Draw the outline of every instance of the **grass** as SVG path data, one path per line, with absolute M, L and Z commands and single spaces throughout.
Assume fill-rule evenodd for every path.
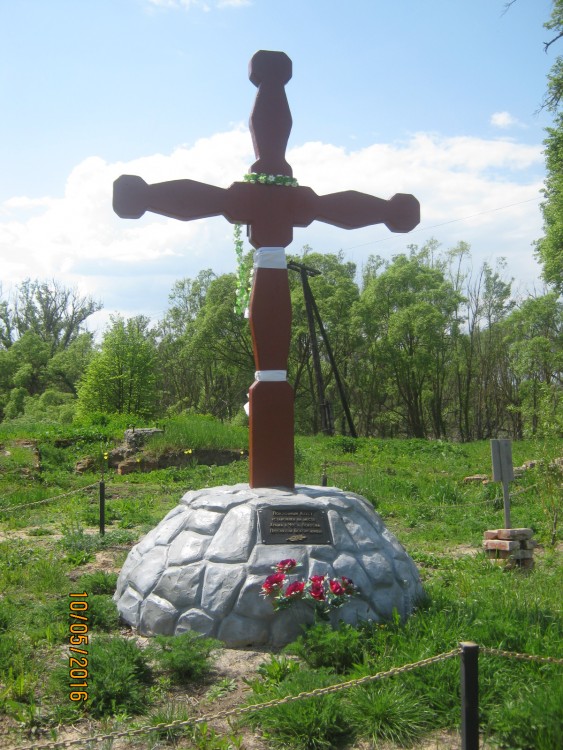
M 175 698 L 187 685 L 200 684 L 204 701 L 221 700 L 233 687 L 210 673 L 214 643 L 189 637 L 154 639 L 144 652 L 121 635 L 112 598 L 117 573 L 96 568 L 111 555 L 118 570 L 132 544 L 161 520 L 187 490 L 247 481 L 248 466 L 244 460 L 220 467 L 193 465 L 125 476 L 106 473 L 106 535 L 98 534 L 98 472 L 76 476 L 74 462 L 120 440 L 127 422 L 98 420 L 81 425 L 0 424 L 0 443 L 4 452 L 0 467 L 0 715 L 19 723 L 16 745 L 87 716 L 93 727 L 131 715 L 140 725 L 190 717 Z M 462 640 L 473 640 L 486 647 L 563 658 L 563 619 L 557 606 L 561 577 L 561 474 L 548 466 L 562 451 L 556 441 L 513 443 L 514 465 L 538 458 L 544 462 L 512 483 L 512 525 L 532 527 L 541 546 L 534 572 L 509 571 L 490 565 L 481 552 L 483 530 L 503 526 L 501 485 L 464 482 L 465 476 L 491 473 L 489 442 L 459 445 L 436 441 L 296 437 L 296 483 L 319 484 L 325 471 L 330 485 L 365 495 L 417 562 L 428 597 L 405 623 L 395 621 L 333 631 L 319 624 L 307 632 L 283 654 L 274 654 L 249 681 L 251 703 L 367 675 L 452 649 Z M 459 724 L 459 662 L 455 659 L 363 687 L 254 714 L 251 722 L 273 746 L 296 748 L 331 748 L 359 737 L 375 746 L 384 741 L 414 747 L 430 728 L 456 728 Z M 484 735 L 504 748 L 556 749 L 563 702 L 560 666 L 483 655 L 480 659 L 481 727 Z M 99 675 L 88 707 L 79 707 L 68 700 L 68 665 L 60 660 L 69 636 L 68 593 L 87 591 L 92 645 L 90 668 Z M 208 419 L 190 416 L 169 421 L 151 449 L 246 448 L 247 432 Z M 209 727 L 189 726 L 179 732 L 154 731 L 150 744 L 188 741 L 201 749 L 237 747 L 241 737 L 220 737 Z M 41 455 L 41 470 L 34 468 L 31 450 L 13 442 L 22 437 L 37 439 Z
M 148 447 L 157 454 L 168 448 L 187 450 L 202 449 L 246 449 L 248 445 L 248 432 L 245 428 L 223 423 L 208 415 L 191 414 L 174 417 L 168 420 L 162 426 L 165 432 L 161 435 L 156 435 L 149 440 Z

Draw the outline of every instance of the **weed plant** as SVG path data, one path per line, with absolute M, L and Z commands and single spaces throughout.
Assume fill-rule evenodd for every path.
M 211 658 L 212 652 L 222 646 L 220 642 L 213 639 L 205 638 L 191 631 L 189 631 L 181 635 L 175 636 L 156 636 L 150 648 L 150 655 L 162 669 L 169 673 L 174 682 L 181 684 L 200 680 L 209 674 L 212 664 Z
M 103 632 L 110 632 L 118 629 L 119 625 L 119 615 L 115 604 L 111 596 L 103 594 L 94 594 L 88 596 L 88 613 L 89 629 L 96 633 Z
M 301 658 L 309 667 L 314 669 L 324 667 L 329 668 L 339 674 L 344 674 L 350 670 L 354 664 L 362 661 L 364 650 L 361 631 L 340 621 L 337 629 L 333 629 L 322 623 L 317 623 L 305 631 L 306 632 L 284 650 Z
M 124 714 L 128 715 L 141 713 L 146 710 L 149 698 L 149 685 L 152 679 L 152 673 L 146 655 L 133 640 L 128 640 L 115 636 L 100 636 L 92 640 L 89 649 L 89 670 L 88 701 L 68 706 L 67 721 L 83 712 L 97 718 Z M 51 687 L 58 704 L 71 704 L 68 700 L 68 658 L 64 663 L 53 671 L 51 678 Z
M 346 716 L 353 734 L 371 741 L 375 748 L 382 741 L 405 747 L 411 746 L 433 727 L 435 715 L 424 697 L 415 702 L 411 691 L 395 680 L 386 684 L 378 682 L 352 689 L 343 695 L 343 702 L 346 707 Z
M 320 750 L 337 746 L 350 731 L 350 724 L 346 721 L 340 695 L 335 693 L 280 705 L 250 714 L 246 721 L 252 726 L 259 726 L 265 738 L 276 746 L 301 750 Z M 253 690 L 258 694 L 260 702 L 277 699 L 337 683 L 338 679 L 332 670 L 320 668 L 316 670 L 303 669 L 291 670 L 282 681 L 273 681 L 265 680 Z M 247 703 L 257 702 L 255 697 Z
M 173 702 L 154 708 L 148 716 L 148 724 L 155 726 L 162 724 L 170 724 L 176 721 L 184 722 L 188 722 L 191 717 L 184 704 Z M 150 732 L 148 736 L 151 742 L 157 745 L 160 743 L 175 744 L 182 738 L 186 737 L 193 734 L 194 728 L 193 724 L 187 723 L 180 726 L 169 727 L 164 729 L 160 728 Z M 146 722 L 144 720 L 141 725 L 146 726 Z
M 115 573 L 110 573 L 100 570 L 92 573 L 88 573 L 81 576 L 78 580 L 76 586 L 77 590 L 86 591 L 89 595 L 94 594 L 102 594 L 113 595 L 116 589 L 118 575 Z

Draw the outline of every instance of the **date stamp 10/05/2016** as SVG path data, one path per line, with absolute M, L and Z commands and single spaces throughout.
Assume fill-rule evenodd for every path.
M 69 613 L 70 623 L 69 629 L 70 633 L 69 640 L 69 677 L 71 681 L 69 685 L 70 689 L 69 697 L 71 701 L 86 701 L 88 697 L 88 640 L 88 602 L 84 600 L 89 595 L 85 592 L 80 593 L 70 593 Z

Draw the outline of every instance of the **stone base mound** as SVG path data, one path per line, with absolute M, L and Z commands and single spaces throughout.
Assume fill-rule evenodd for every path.
M 330 614 L 334 625 L 340 619 L 352 625 L 364 620 L 384 621 L 390 619 L 394 609 L 404 618 L 410 613 L 423 592 L 415 564 L 366 499 L 358 495 L 333 488 L 298 485 L 295 490 L 264 488 L 251 489 L 246 483 L 188 492 L 174 509 L 132 549 L 120 574 L 114 598 L 122 618 L 145 635 L 180 634 L 189 630 L 221 640 L 230 648 L 263 645 L 279 647 L 295 639 L 304 625 L 313 622 L 314 611 L 306 602 L 298 602 L 286 611 L 274 612 L 271 602 L 260 595 L 261 585 L 279 561 L 293 557 L 301 565 L 297 574 L 302 581 L 314 575 L 345 576 L 352 579 L 361 594 Z M 322 513 L 329 524 L 331 543 L 272 543 L 261 524 L 260 510 L 273 507 L 282 514 L 296 507 Z

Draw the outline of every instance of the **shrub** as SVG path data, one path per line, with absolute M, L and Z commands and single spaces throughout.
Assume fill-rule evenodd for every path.
M 221 642 L 203 637 L 189 631 L 179 636 L 157 636 L 150 648 L 151 653 L 162 668 L 170 672 L 175 683 L 182 683 L 190 681 L 196 681 L 208 674 L 211 668 L 210 656 L 212 651 L 221 647 Z
M 338 745 L 345 737 L 350 735 L 351 728 L 342 707 L 342 693 L 333 693 L 275 706 L 249 715 L 248 721 L 251 725 L 260 726 L 265 737 L 278 746 L 295 750 L 324 750 Z M 338 681 L 331 670 L 319 669 L 315 671 L 303 670 L 293 672 L 279 684 L 272 684 L 266 692 L 259 691 L 260 701 L 276 699 L 330 685 Z
M 76 585 L 76 591 L 81 590 L 86 591 L 89 595 L 94 594 L 108 594 L 113 595 L 116 589 L 118 575 L 115 573 L 108 573 L 104 571 L 96 571 L 92 573 L 82 575 L 79 579 Z
M 318 623 L 308 628 L 304 634 L 286 648 L 286 652 L 296 655 L 312 668 L 327 667 L 338 673 L 344 673 L 352 668 L 354 664 L 362 661 L 364 650 L 360 631 L 340 621 L 338 628 L 333 630 L 329 624 L 323 623 Z
M 110 596 L 103 594 L 95 594 L 88 597 L 88 609 L 87 611 L 89 623 L 89 628 L 95 632 L 100 631 L 108 632 L 119 627 L 119 614 L 115 604 Z
M 374 744 L 374 748 L 382 740 L 403 746 L 412 743 L 432 726 L 433 713 L 420 697 L 415 695 L 398 683 L 386 681 L 382 683 L 374 683 L 351 689 L 346 696 L 346 700 L 351 724 L 355 732 L 363 738 L 369 738 Z
M 80 708 L 97 718 L 119 714 L 135 714 L 144 712 L 149 701 L 148 686 L 152 676 L 145 653 L 131 640 L 126 640 L 119 637 L 99 636 L 89 646 L 89 669 L 88 700 L 76 706 L 75 710 Z M 64 663 L 55 669 L 51 678 L 51 684 L 61 703 L 68 700 L 68 657 Z

